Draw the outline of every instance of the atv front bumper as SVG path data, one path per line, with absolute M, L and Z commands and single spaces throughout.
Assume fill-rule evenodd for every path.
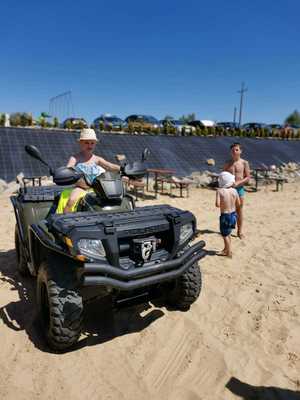
M 83 278 L 83 286 L 106 286 L 125 291 L 129 291 L 148 286 L 176 279 L 180 276 L 192 265 L 204 257 L 206 253 L 204 249 L 205 243 L 203 240 L 195 244 L 185 251 L 183 255 L 175 259 L 159 263 L 152 264 L 150 263 L 144 265 L 130 270 L 124 270 L 120 268 L 117 268 L 104 261 L 100 263 L 84 263 L 82 274 Z

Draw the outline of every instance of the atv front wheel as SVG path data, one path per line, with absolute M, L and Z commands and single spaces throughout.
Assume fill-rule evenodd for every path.
M 190 306 L 196 301 L 200 294 L 202 284 L 201 273 L 199 265 L 195 263 L 182 275 L 176 279 L 175 284 L 172 290 L 168 293 L 167 298 L 167 302 L 172 306 L 180 310 L 185 311 L 189 310 Z
M 19 273 L 23 276 L 28 276 L 29 272 L 26 259 L 23 245 L 20 239 L 17 224 L 15 227 L 15 245 L 17 260 L 17 269 Z
M 82 331 L 83 317 L 83 305 L 82 298 L 72 283 L 72 278 L 63 265 L 55 265 L 48 263 L 42 264 L 38 272 L 37 281 L 37 300 L 38 310 L 47 342 L 52 349 L 61 351 L 70 347 L 76 343 Z

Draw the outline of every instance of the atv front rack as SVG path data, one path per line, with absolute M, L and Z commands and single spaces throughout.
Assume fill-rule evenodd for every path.
M 71 186 L 56 186 L 58 185 L 44 186 L 38 185 L 28 186 L 24 185 L 24 187 L 20 188 L 19 191 L 19 197 L 20 195 L 22 201 L 25 202 L 35 202 L 52 201 L 64 190 L 70 187 Z M 31 179 L 29 178 L 22 178 L 25 179 Z M 31 178 L 34 179 L 38 179 L 36 178 Z

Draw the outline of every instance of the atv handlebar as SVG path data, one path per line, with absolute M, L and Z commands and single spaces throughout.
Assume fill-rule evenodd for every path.
M 64 167 L 64 166 L 54 169 L 44 160 L 40 151 L 38 148 L 32 145 L 26 145 L 25 150 L 30 156 L 38 160 L 48 167 L 50 174 L 53 178 L 54 183 L 58 185 L 71 185 L 77 182 L 81 178 L 85 176 L 74 168 Z M 125 161 L 120 167 L 120 175 L 125 176 L 132 179 L 137 179 L 142 178 L 147 172 L 143 162 L 148 158 L 150 152 L 146 147 L 142 154 L 141 161 L 136 161 L 131 164 L 127 164 Z

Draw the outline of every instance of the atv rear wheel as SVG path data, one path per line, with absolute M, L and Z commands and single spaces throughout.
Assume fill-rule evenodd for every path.
M 29 271 L 27 265 L 26 257 L 25 256 L 24 247 L 20 239 L 17 224 L 15 227 L 15 245 L 17 260 L 17 269 L 19 273 L 23 276 L 27 276 L 29 275 Z
M 180 310 L 185 311 L 189 310 L 190 306 L 196 301 L 200 294 L 202 284 L 201 273 L 199 265 L 195 263 L 182 275 L 176 279 L 175 283 L 175 287 L 168 293 L 167 298 L 167 302 L 172 306 Z
M 54 265 L 50 262 L 42 264 L 38 272 L 37 281 L 37 300 L 38 310 L 45 336 L 48 343 L 52 349 L 61 351 L 67 349 L 76 343 L 82 331 L 83 317 L 83 305 L 82 298 L 72 282 L 72 277 L 66 269 L 64 265 Z

